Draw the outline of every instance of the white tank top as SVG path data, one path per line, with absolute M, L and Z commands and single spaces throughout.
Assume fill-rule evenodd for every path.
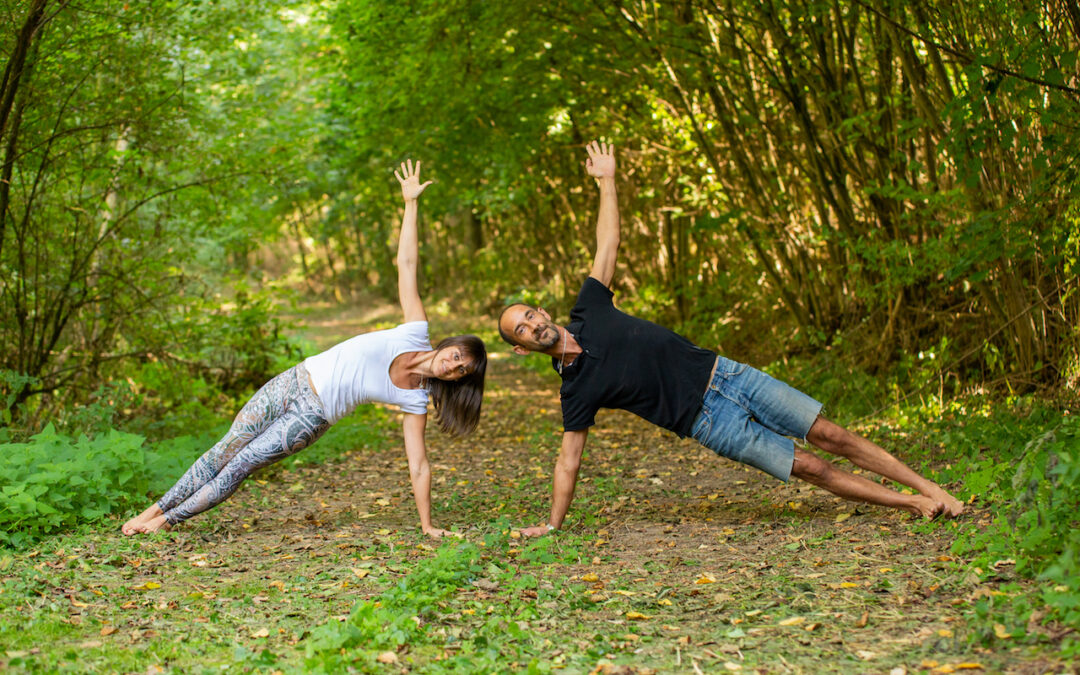
M 379 402 L 397 405 L 406 413 L 425 414 L 427 410 L 427 392 L 422 389 L 402 389 L 392 383 L 388 370 L 393 360 L 403 352 L 431 351 L 426 320 L 402 324 L 392 329 L 372 332 L 356 336 L 304 361 L 316 391 L 323 405 L 326 419 L 334 424 L 362 403 Z

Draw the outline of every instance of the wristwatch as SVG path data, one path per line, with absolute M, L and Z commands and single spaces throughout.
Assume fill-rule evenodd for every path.
M 549 532 L 549 533 L 558 529 L 549 523 L 546 524 L 547 532 Z

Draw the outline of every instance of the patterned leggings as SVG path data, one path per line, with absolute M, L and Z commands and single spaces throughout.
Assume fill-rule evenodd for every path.
M 275 377 L 265 384 L 240 411 L 226 435 L 192 465 L 179 481 L 158 502 L 169 524 L 176 524 L 217 505 L 229 497 L 254 470 L 270 465 L 314 443 L 331 425 L 323 416 L 323 406 L 310 385 L 308 373 L 302 363 Z

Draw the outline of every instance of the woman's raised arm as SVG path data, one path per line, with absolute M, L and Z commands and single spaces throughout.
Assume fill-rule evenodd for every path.
M 418 321 L 426 321 L 426 315 L 418 289 L 417 279 L 418 259 L 418 233 L 417 228 L 418 198 L 432 181 L 419 183 L 420 161 L 416 162 L 414 167 L 412 160 L 406 160 L 394 174 L 401 186 L 405 207 L 401 228 L 397 258 L 398 272 L 399 301 L 403 311 L 405 322 Z

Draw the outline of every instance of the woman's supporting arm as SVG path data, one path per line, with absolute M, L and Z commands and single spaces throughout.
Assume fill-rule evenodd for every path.
M 397 258 L 398 272 L 399 301 L 403 311 L 405 322 L 418 321 L 426 321 L 427 318 L 419 292 L 417 280 L 418 258 L 418 233 L 417 228 L 418 198 L 432 181 L 419 183 L 420 164 L 418 160 L 414 166 L 412 160 L 408 160 L 394 173 L 401 186 L 405 207 L 401 228 Z
M 454 533 L 434 527 L 431 522 L 430 509 L 431 475 L 429 462 L 427 457 L 424 435 L 427 415 L 406 413 L 403 422 L 403 430 L 405 446 L 413 492 L 423 532 L 435 538 Z

